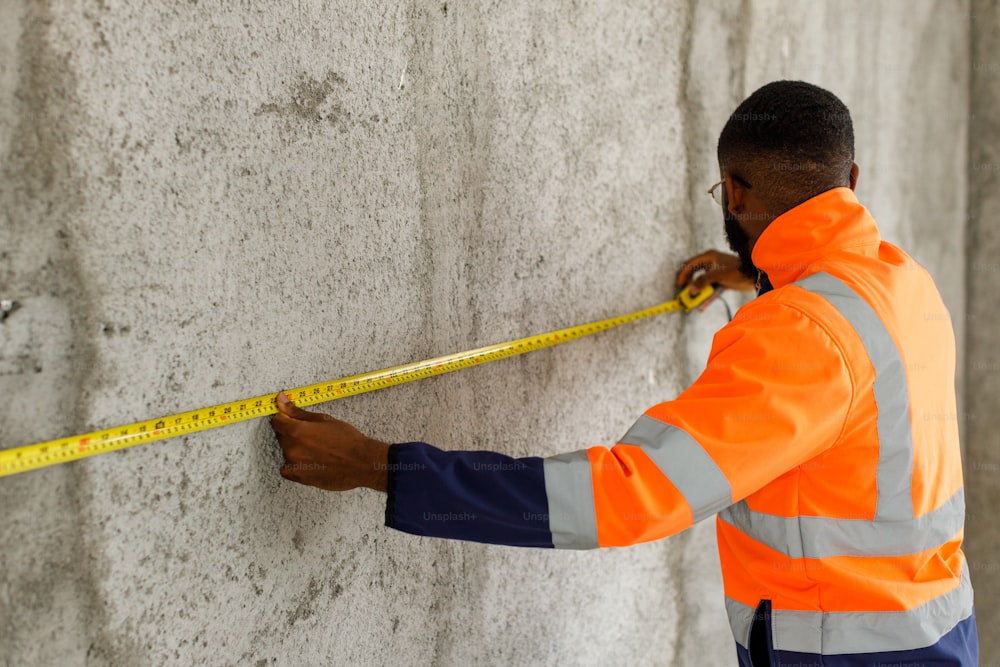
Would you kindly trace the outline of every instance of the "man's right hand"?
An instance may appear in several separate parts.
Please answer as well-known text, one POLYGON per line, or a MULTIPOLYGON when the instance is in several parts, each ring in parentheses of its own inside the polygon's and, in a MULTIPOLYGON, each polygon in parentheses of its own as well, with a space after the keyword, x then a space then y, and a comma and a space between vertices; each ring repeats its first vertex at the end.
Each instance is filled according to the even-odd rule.
POLYGON ((726 288, 741 291, 747 291, 755 289, 755 282, 739 272, 739 258, 735 255, 721 252, 713 249, 705 252, 686 261, 677 275, 676 284, 679 289, 690 283, 692 295, 697 294, 706 284, 717 284, 726 288), (693 275, 698 271, 702 272, 692 279, 693 275))

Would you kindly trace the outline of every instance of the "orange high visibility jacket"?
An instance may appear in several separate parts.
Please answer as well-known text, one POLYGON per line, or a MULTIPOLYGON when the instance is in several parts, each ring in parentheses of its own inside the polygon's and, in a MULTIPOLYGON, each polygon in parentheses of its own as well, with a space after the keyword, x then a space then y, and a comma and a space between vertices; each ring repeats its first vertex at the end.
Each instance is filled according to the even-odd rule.
POLYGON ((758 607, 769 623, 768 650, 786 664, 868 664, 886 657, 974 666, 977 652, 972 590, 962 549, 964 500, 955 397, 955 343, 949 315, 928 273, 898 247, 881 240, 874 220, 847 187, 817 195, 774 220, 757 240, 752 258, 775 288, 745 305, 715 337, 706 369, 678 398, 649 408, 614 447, 597 447, 546 458, 513 459, 493 452, 446 452, 420 442, 390 446, 386 525, 412 533, 513 545, 576 548, 621 546, 668 537, 715 513, 727 608, 742 665, 758 607))
POLYGON ((771 222, 753 249, 753 263, 769 277, 774 289, 742 307, 731 322, 717 333, 705 371, 679 398, 651 407, 613 448, 598 447, 545 460, 545 478, 555 547, 617 546, 663 538, 715 513, 728 614, 736 641, 745 647, 755 609, 762 600, 770 600, 775 649, 815 654, 863 653, 931 646, 972 612, 972 592, 963 551, 964 501, 955 396, 955 342, 949 315, 928 273, 899 248, 881 240, 874 221, 849 188, 837 188, 816 196, 771 222), (577 507, 592 502, 592 514, 577 507))

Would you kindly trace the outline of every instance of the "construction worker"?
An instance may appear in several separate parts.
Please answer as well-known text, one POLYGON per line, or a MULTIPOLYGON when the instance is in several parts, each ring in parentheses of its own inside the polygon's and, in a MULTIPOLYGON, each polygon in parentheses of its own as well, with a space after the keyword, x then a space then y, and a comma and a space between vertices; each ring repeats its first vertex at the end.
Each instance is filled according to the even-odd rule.
POLYGON ((740 665, 978 665, 978 641, 968 568, 963 554, 964 498, 954 390, 955 346, 950 317, 929 274, 900 248, 881 240, 875 221, 853 194, 858 179, 851 115, 832 93, 804 82, 776 81, 756 90, 731 114, 718 139, 719 182, 709 192, 722 205, 727 238, 737 256, 710 251, 688 261, 676 279, 696 290, 709 283, 759 291, 715 337, 706 370, 678 398, 650 407, 613 447, 596 447, 546 458, 514 458, 486 451, 444 451, 422 442, 389 444, 369 438, 345 422, 297 408, 282 393, 273 426, 285 455, 284 478, 335 491, 363 486, 387 492, 386 526, 414 534, 508 545, 581 549, 629 545, 667 537, 715 514, 726 602, 740 665))

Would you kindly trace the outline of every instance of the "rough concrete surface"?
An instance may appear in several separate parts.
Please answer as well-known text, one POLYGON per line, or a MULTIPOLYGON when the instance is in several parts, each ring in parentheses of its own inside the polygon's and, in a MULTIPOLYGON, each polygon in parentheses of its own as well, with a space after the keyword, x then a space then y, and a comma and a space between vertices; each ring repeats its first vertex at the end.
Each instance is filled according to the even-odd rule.
MULTIPOLYGON (((857 193, 879 220, 885 237, 904 246, 933 273, 952 313, 965 313, 970 13, 968 2, 668 1, 563 3, 349 2, 343 0, 142 2, 5 0, 0 7, 0 294, 21 306, 0 322, 0 446, 14 446, 412 361, 617 314, 663 301, 682 260, 710 246, 725 248, 720 213, 703 192, 716 179, 715 140, 729 111, 757 86, 777 78, 807 79, 838 93, 854 113, 861 178, 857 193)), ((281 481, 276 443, 265 419, 0 480, 0 660, 5 665, 135 665, 156 664, 357 665, 580 664, 723 665, 734 661, 710 520, 666 541, 625 549, 580 553, 522 550, 412 537, 383 528, 384 497, 371 491, 329 494, 281 481)), ((452 449, 489 448, 513 455, 547 455, 616 440, 646 407, 677 395, 698 373, 725 314, 717 306, 696 317, 669 315, 546 351, 323 406, 385 441, 424 440, 452 449)), ((960 340, 978 323, 954 317, 960 340)))
POLYGON ((971 94, 969 170, 970 207, 968 220, 966 285, 968 305, 966 394, 968 398, 965 411, 967 454, 965 464, 967 496, 966 549, 976 595, 979 627, 984 664, 1000 667, 1000 635, 995 630, 1000 627, 1000 532, 997 528, 997 509, 1000 505, 1000 413, 997 409, 997 397, 1000 393, 1000 352, 996 341, 1000 325, 1000 297, 996 288, 1000 280, 1000 231, 997 226, 1000 215, 1000 81, 1000 3, 995 0, 976 0, 972 3, 973 31, 971 62, 971 94))

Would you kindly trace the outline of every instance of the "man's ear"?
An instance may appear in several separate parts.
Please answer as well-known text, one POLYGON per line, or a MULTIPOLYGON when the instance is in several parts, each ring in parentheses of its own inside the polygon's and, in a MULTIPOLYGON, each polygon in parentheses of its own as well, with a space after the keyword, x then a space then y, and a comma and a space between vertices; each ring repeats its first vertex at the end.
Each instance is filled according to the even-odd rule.
POLYGON ((852 163, 849 178, 849 186, 852 191, 854 191, 858 180, 859 172, 859 168, 856 163, 852 163))
POLYGON ((742 212, 745 206, 746 189, 728 173, 724 174, 725 185, 727 192, 729 211, 734 214, 742 212))

